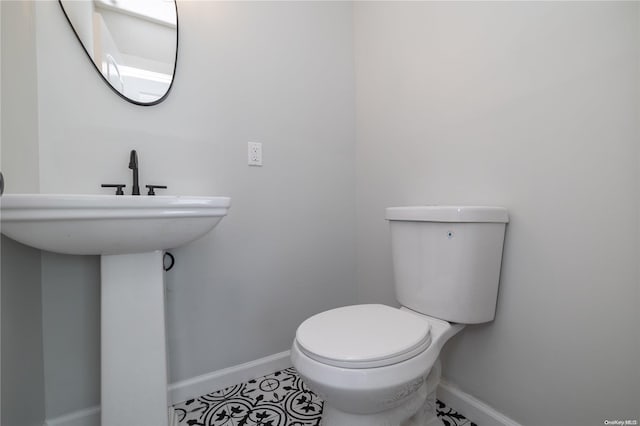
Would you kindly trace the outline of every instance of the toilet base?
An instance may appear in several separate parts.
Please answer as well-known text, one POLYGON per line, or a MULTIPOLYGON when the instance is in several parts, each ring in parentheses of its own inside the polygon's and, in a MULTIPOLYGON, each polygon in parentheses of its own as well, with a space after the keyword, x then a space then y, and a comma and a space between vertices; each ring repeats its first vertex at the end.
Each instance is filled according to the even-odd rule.
POLYGON ((400 405, 390 410, 371 414, 359 414, 347 413, 336 409, 325 402, 322 417, 322 426, 444 426, 443 422, 437 417, 436 406, 436 391, 441 375, 441 369, 439 359, 434 365, 425 381, 416 392, 400 405))

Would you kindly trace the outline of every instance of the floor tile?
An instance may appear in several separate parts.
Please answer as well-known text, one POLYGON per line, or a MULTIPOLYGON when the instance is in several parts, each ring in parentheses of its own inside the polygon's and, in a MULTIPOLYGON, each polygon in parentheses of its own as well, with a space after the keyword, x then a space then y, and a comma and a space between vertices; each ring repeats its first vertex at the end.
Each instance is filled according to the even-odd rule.
MULTIPOLYGON (((298 375, 293 367, 284 370, 223 389, 177 404, 173 407, 178 426, 320 426, 323 403, 314 393, 309 390, 298 375)), ((437 414, 446 426, 477 426, 462 415, 440 401, 437 401, 437 414)))
POLYGON ((437 400, 436 411, 438 416, 445 426, 477 426, 476 424, 471 422, 465 417, 451 408, 447 406, 439 400, 437 400))

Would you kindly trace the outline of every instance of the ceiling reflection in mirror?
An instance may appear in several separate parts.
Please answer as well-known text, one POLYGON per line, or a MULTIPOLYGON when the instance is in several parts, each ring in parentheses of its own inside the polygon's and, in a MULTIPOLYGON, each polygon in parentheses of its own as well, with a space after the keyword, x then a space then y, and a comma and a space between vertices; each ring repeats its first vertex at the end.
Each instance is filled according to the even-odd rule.
POLYGON ((178 30, 177 8, 174 0, 59 0, 61 7, 78 39, 100 74, 113 90, 124 98, 135 104, 142 105, 154 105, 165 99, 172 85, 177 58, 178 30))

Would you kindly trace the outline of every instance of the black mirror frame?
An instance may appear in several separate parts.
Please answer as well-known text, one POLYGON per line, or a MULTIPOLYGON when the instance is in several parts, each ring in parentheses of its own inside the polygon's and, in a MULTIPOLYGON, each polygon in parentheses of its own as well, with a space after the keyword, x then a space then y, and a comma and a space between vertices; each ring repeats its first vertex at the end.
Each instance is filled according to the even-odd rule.
POLYGON ((176 16, 176 45, 174 65, 172 78, 168 88, 164 95, 158 99, 152 102, 141 102, 129 98, 115 88, 106 78, 93 60, 85 47, 68 15, 67 14, 62 3, 62 0, 58 0, 61 9, 68 23, 89 60, 98 74, 109 88, 119 96, 130 103, 141 106, 151 106, 159 104, 167 98, 173 86, 177 69, 179 40, 179 25, 177 1, 173 0, 176 16))

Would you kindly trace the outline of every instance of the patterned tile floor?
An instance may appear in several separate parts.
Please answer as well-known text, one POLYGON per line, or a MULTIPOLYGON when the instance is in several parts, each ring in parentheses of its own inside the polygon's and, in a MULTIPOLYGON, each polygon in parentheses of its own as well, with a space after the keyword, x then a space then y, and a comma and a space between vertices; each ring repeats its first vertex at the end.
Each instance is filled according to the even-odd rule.
MULTIPOLYGON (((307 388, 292 367, 284 370, 177 404, 173 408, 177 426, 320 426, 323 402, 307 388)), ((478 426, 438 400, 437 407, 438 416, 446 426, 478 426)))

